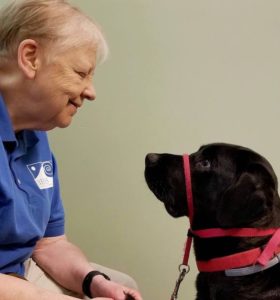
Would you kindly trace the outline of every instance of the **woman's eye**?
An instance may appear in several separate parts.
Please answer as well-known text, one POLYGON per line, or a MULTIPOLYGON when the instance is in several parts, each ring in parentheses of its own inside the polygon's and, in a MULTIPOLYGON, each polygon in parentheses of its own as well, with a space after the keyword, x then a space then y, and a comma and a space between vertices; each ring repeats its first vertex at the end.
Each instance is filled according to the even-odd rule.
POLYGON ((76 71, 77 74, 82 78, 86 78, 87 77, 87 73, 83 72, 76 71))
POLYGON ((211 166, 211 164, 209 160, 203 160, 198 162, 197 161, 196 165, 198 168, 203 169, 209 169, 211 166))

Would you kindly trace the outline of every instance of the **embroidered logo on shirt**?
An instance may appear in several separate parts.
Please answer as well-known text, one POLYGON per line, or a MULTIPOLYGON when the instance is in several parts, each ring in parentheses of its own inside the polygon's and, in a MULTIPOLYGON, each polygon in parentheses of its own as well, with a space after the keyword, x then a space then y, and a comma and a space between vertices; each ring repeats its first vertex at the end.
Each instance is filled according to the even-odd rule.
POLYGON ((28 170, 29 170, 33 177, 37 185, 41 190, 44 189, 52 188, 53 186, 53 169, 52 162, 50 161, 46 161, 42 162, 39 162, 27 165, 28 170))

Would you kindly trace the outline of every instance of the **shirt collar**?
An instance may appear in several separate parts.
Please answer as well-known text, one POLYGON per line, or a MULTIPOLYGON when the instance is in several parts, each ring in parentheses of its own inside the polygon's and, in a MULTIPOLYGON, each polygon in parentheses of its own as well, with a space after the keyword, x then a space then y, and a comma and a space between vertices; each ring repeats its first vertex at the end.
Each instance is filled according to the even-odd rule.
POLYGON ((34 146, 39 140, 38 136, 38 132, 36 131, 28 130, 24 130, 23 133, 24 145, 25 143, 26 148, 30 148, 34 146))

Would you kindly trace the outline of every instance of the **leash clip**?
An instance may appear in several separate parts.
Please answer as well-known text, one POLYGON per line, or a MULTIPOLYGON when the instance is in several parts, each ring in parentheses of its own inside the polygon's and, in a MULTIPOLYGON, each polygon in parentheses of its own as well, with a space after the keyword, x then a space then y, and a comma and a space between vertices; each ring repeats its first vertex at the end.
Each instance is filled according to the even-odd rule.
POLYGON ((180 273, 175 285, 175 287, 171 297, 171 300, 176 300, 178 297, 178 292, 182 281, 183 281, 186 274, 189 273, 190 269, 189 265, 186 265, 183 264, 179 265, 179 271, 180 273))

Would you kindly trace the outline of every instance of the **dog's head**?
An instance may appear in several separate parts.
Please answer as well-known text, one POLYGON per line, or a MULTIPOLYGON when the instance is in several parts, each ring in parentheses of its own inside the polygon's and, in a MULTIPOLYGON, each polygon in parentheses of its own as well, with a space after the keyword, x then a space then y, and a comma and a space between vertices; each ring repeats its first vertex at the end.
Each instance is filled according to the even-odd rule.
MULTIPOLYGON (((190 165, 194 206, 194 213, 193 228, 201 228, 218 227, 222 228, 233 227, 256 227, 279 226, 280 212, 280 203, 277 188, 277 178, 269 162, 263 157, 250 149, 230 144, 215 143, 203 146, 196 152, 190 155, 190 165)), ((183 159, 181 155, 163 154, 152 154, 146 156, 145 178, 148 185, 158 199, 163 202, 167 210, 173 217, 188 216, 183 159)))

